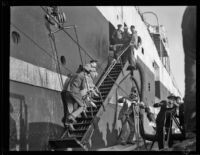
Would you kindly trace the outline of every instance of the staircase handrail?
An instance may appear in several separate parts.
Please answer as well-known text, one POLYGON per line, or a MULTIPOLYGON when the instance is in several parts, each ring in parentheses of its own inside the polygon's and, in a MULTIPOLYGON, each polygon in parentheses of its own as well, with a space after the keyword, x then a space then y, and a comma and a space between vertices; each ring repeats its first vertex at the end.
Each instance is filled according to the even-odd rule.
POLYGON ((99 88, 102 83, 107 76, 113 68, 117 62, 128 48, 129 48, 130 44, 129 45, 128 44, 124 50, 123 49, 120 55, 118 56, 117 60, 111 63, 111 64, 106 71, 99 82, 98 81, 97 88, 99 88))

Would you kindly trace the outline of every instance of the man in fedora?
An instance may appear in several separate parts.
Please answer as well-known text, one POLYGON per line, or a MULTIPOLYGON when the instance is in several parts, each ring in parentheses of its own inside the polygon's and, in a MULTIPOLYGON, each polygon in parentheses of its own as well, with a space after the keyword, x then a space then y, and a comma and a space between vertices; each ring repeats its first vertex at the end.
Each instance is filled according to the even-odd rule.
POLYGON ((124 27, 124 31, 122 35, 124 45, 125 44, 126 44, 130 42, 131 36, 131 35, 128 31, 128 27, 125 23, 124 27))

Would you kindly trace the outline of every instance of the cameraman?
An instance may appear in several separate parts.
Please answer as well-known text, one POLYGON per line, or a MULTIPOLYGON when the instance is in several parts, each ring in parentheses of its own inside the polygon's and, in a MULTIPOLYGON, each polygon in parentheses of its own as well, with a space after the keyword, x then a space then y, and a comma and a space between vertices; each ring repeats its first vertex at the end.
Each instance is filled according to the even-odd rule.
POLYGON ((175 102, 176 101, 176 97, 172 94, 173 95, 168 96, 168 101, 164 100, 163 99, 160 103, 156 103, 155 102, 154 107, 160 107, 160 110, 157 116, 156 121, 157 131, 157 136, 159 149, 163 149, 164 148, 165 136, 165 130, 168 136, 169 133, 168 145, 170 148, 173 144, 173 140, 171 135, 172 133, 172 122, 171 115, 175 114, 176 108, 177 106, 175 102))

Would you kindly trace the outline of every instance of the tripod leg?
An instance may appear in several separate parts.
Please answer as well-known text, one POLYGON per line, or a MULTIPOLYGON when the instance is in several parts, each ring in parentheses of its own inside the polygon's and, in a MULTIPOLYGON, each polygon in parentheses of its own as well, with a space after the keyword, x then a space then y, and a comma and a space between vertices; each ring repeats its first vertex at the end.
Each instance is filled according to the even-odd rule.
POLYGON ((149 150, 152 150, 152 148, 155 142, 155 140, 154 140, 151 145, 149 150))

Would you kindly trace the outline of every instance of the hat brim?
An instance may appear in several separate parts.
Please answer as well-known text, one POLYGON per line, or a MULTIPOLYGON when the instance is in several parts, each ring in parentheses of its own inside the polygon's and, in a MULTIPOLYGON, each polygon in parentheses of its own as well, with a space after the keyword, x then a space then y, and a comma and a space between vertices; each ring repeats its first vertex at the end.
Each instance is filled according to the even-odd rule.
POLYGON ((99 61, 95 60, 91 60, 90 63, 96 62, 97 63, 99 61))
POLYGON ((169 96, 166 98, 171 99, 172 99, 176 100, 176 96, 169 96))

